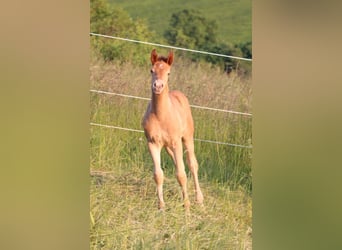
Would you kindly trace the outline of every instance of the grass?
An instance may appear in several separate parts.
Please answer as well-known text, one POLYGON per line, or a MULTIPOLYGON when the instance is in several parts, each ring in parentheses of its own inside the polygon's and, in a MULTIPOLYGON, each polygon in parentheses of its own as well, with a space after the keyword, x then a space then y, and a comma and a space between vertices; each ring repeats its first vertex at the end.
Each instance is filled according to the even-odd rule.
MULTIPOLYGON (((240 148, 195 141, 195 150, 199 164, 199 173, 200 183, 205 199, 204 208, 193 204, 189 214, 185 214, 182 206, 181 191, 174 174, 174 166, 164 151, 162 155, 162 165, 166 179, 164 186, 166 209, 163 213, 157 210, 157 200, 155 186, 152 176, 153 163, 147 149, 146 140, 142 133, 91 126, 91 136, 90 225, 91 249, 251 249, 252 188, 251 183, 251 149, 240 148)), ((204 64, 195 64, 185 59, 176 58, 170 77, 170 88, 182 90, 188 97, 191 104, 234 110, 251 113, 251 79, 229 78, 218 69, 204 64)), ((90 66, 91 88, 145 97, 150 97, 150 80, 148 57, 145 67, 138 67, 128 62, 122 63, 106 63, 93 59, 90 66)), ((251 145, 251 117, 197 109, 192 109, 196 129, 195 138, 223 141, 246 145, 251 145)), ((91 93, 91 122, 137 129, 141 130, 141 120, 147 105, 147 101, 128 98, 91 93)), ((189 174, 189 199, 194 202, 194 193, 193 182, 189 174)))
POLYGON ((206 204, 204 208, 193 205, 189 214, 185 214, 183 209, 178 186, 174 178, 167 178, 165 182, 165 196, 168 208, 163 212, 157 211, 156 206, 155 185, 150 175, 146 174, 146 171, 135 167, 126 175, 108 174, 106 176, 93 174, 91 185, 91 237, 91 249, 251 249, 251 203, 249 198, 241 192, 228 191, 219 185, 213 186, 201 185, 206 198, 206 204))
POLYGON ((205 0, 189 1, 176 0, 174 1, 164 1, 162 2, 154 0, 139 1, 135 0, 128 1, 120 0, 108 0, 114 5, 122 8, 128 12, 133 18, 142 18, 147 20, 150 27, 162 36, 164 32, 169 26, 169 21, 172 14, 183 9, 195 9, 200 11, 204 17, 212 20, 216 20, 218 24, 218 38, 223 41, 233 44, 242 42, 251 41, 251 24, 252 2, 251 0, 225 0, 209 1, 205 0))

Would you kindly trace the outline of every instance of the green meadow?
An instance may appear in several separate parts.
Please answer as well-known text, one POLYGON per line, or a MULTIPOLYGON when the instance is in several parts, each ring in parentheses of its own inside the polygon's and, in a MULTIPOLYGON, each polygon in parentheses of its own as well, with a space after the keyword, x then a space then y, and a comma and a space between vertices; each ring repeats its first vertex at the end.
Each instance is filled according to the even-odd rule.
POLYGON ((172 14, 184 9, 194 9, 200 11, 205 18, 215 20, 218 25, 218 37, 220 41, 232 44, 244 42, 252 40, 252 26, 251 24, 252 0, 225 0, 209 1, 205 0, 189 1, 180 0, 170 1, 166 1, 148 0, 144 1, 134 0, 130 1, 120 0, 108 0, 113 6, 122 8, 129 13, 132 18, 141 18, 147 20, 148 26, 155 31, 161 36, 169 26, 169 21, 172 14))
MULTIPOLYGON (((162 212, 158 211, 156 193, 152 170, 153 166, 148 150, 144 134, 138 131, 129 131, 91 125, 90 145, 90 229, 91 249, 251 249, 252 233, 252 182, 251 159, 252 149, 204 142, 195 141, 195 151, 199 164, 199 177, 204 199, 204 207, 194 204, 194 188, 190 173, 188 184, 191 206, 190 213, 186 214, 182 205, 181 191, 175 176, 173 163, 166 153, 162 152, 162 165, 166 179, 164 185, 164 197, 167 208, 162 212)), ((215 108, 251 113, 251 81, 249 77, 228 76, 220 69, 204 63, 195 63, 183 58, 177 57, 177 51, 169 82, 170 89, 178 89, 185 93, 191 104, 215 108)), ((106 62, 92 57, 90 67, 90 83, 92 89, 150 98, 150 75, 149 54, 147 54, 146 66, 138 66, 129 62, 106 62)), ((251 146, 252 140, 252 117, 248 116, 204 109, 192 108, 195 125, 195 138, 251 146)), ((138 130, 143 130, 140 123, 149 101, 137 99, 90 92, 90 122, 138 130)), ((166 54, 165 50, 158 49, 159 53, 166 54)))

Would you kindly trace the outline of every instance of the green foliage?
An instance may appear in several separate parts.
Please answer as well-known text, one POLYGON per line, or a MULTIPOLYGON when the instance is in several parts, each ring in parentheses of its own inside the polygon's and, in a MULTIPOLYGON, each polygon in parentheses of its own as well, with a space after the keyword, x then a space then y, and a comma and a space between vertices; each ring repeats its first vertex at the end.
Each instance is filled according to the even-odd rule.
POLYGON ((167 29, 165 33, 165 37, 170 44, 177 46, 189 48, 193 49, 197 48, 201 48, 208 44, 214 44, 217 40, 216 36, 217 30, 217 23, 213 20, 209 20, 203 17, 203 15, 198 11, 185 9, 172 14, 170 21, 169 29, 167 29))
MULTIPOLYGON (((226 43, 222 43, 217 45, 213 44, 209 44, 203 48, 203 50, 225 55, 229 55, 246 58, 252 58, 252 50, 251 42, 244 43, 232 45, 226 43)), ((227 66, 230 66, 238 72, 239 72, 239 75, 248 76, 251 74, 252 66, 251 62, 248 62, 236 59, 207 55, 201 57, 209 62, 222 68, 227 68, 227 66)), ((194 58, 200 58, 198 55, 194 58)))
MULTIPOLYGON (((168 44, 177 46, 196 49, 223 54, 251 58, 252 54, 250 41, 237 44, 231 44, 227 42, 219 42, 218 35, 218 25, 216 21, 207 18, 199 11, 191 9, 186 9, 173 13, 169 21, 169 27, 164 34, 168 44)), ((133 20, 127 12, 107 2, 107 0, 91 0, 91 19, 90 17, 91 32, 145 41, 150 41, 163 43, 164 38, 150 30, 145 21, 140 19, 133 20)), ((117 60, 122 62, 127 61, 142 65, 148 64, 148 58, 145 56, 152 50, 149 46, 105 38, 91 36, 91 45, 92 55, 102 58, 107 61, 117 60)), ((191 53, 183 54, 183 56, 187 56, 196 61, 205 61, 215 65, 219 65, 222 70, 228 65, 236 69, 238 68, 240 73, 248 75, 251 71, 251 64, 228 58, 198 54, 191 53)))
MULTIPOLYGON (((144 20, 138 20, 134 21, 125 11, 119 8, 115 8, 105 0, 91 0, 90 26, 91 32, 105 35, 109 35, 133 39, 140 40, 150 40, 155 38, 155 34, 151 31, 149 29, 144 20)), ((150 48, 137 44, 127 44, 127 42, 93 36, 91 39, 91 47, 93 55, 101 57, 107 61, 110 61, 115 59, 121 61, 132 61, 139 64, 146 64, 146 54, 150 52, 150 48)))
POLYGON ((242 53, 242 56, 248 58, 252 58, 252 42, 250 41, 249 41, 242 43, 238 44, 238 46, 240 49, 242 53))
POLYGON ((251 17, 252 9, 252 0, 220 0, 210 1, 206 0, 186 1, 182 0, 164 1, 161 4, 161 0, 129 0, 109 0, 114 6, 123 8, 130 14, 132 18, 145 18, 148 22, 148 26, 158 34, 164 34, 166 29, 168 29, 169 22, 172 14, 184 9, 193 9, 202 13, 202 16, 209 20, 215 20, 218 26, 217 35, 218 43, 226 43, 237 44, 252 40, 252 21, 251 17))
MULTIPOLYGON (((169 29, 166 30, 165 37, 169 44, 176 46, 206 51, 220 54, 251 58, 252 54, 251 49, 251 42, 247 42, 239 44, 231 44, 222 42, 218 44, 217 35, 217 24, 215 21, 204 18, 202 13, 198 11, 186 9, 172 14, 169 25, 169 29)), ((240 67, 240 72, 244 74, 249 74, 252 68, 246 63, 242 63, 238 60, 229 58, 209 55, 195 54, 191 54, 191 58, 196 61, 200 60, 204 60, 213 64, 219 65, 223 69, 228 65, 236 69, 236 68, 240 67)))
POLYGON ((127 13, 122 10, 117 8, 113 8, 113 6, 109 4, 106 0, 91 0, 90 5, 90 26, 91 32, 109 35, 119 33, 123 35, 124 30, 131 25, 132 21, 127 13))
MULTIPOLYGON (((238 47, 230 44, 224 43, 220 43, 222 44, 208 44, 202 48, 203 50, 215 53, 226 55, 241 56, 242 53, 238 47)), ((222 68, 227 64, 232 65, 235 67, 238 62, 239 61, 230 58, 214 56, 208 55, 204 55, 206 56, 202 56, 206 61, 211 63, 214 64, 220 65, 221 69, 222 68)), ((199 57, 197 54, 197 58, 199 57)))

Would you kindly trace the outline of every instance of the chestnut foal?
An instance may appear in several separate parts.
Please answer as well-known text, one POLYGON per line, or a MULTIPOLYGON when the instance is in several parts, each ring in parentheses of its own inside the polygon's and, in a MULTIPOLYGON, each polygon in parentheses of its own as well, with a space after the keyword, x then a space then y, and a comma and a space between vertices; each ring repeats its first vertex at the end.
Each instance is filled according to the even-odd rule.
POLYGON ((159 209, 163 209, 165 205, 163 197, 163 182, 164 178, 161 166, 161 151, 164 146, 168 153, 172 158, 176 168, 176 177, 182 189, 182 193, 184 202, 184 206, 188 211, 190 204, 187 189, 187 179, 183 159, 183 141, 186 151, 187 162, 194 180, 196 196, 196 201, 201 204, 203 203, 203 195, 200 188, 198 178, 198 165, 194 151, 194 140, 193 142, 194 126, 192 116, 188 101, 184 94, 179 91, 169 91, 168 82, 168 78, 173 60, 173 52, 170 51, 168 57, 158 56, 155 49, 151 51, 151 59, 152 67, 151 71, 152 79, 151 86, 152 94, 152 98, 145 113, 142 124, 148 143, 148 148, 153 160, 154 166, 154 179, 156 183, 159 203, 159 209))

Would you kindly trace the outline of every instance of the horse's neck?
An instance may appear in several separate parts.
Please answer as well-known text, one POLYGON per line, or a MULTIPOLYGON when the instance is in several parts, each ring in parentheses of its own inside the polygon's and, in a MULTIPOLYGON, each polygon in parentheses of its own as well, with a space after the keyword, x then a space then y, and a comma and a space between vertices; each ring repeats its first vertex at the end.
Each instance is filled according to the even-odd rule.
POLYGON ((157 95, 153 93, 152 96, 152 109, 155 114, 160 118, 162 118, 168 116, 170 109, 171 102, 169 98, 169 93, 168 89, 164 89, 164 90, 161 94, 157 95))

